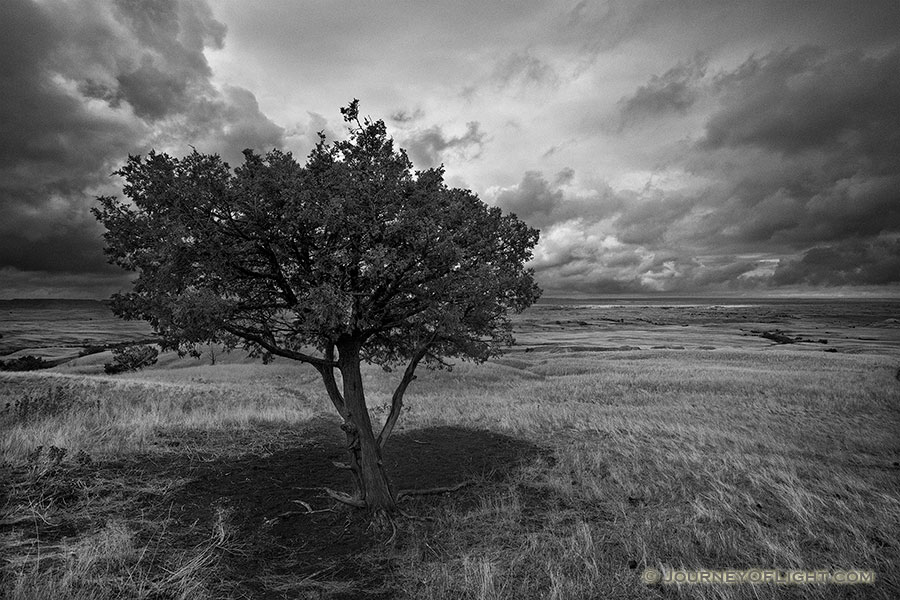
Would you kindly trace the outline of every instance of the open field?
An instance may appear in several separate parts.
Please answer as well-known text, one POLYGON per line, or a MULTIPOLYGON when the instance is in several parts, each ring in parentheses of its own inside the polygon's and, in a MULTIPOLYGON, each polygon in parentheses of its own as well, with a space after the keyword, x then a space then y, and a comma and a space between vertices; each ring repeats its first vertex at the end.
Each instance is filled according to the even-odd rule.
MULTIPOLYGON (((897 326, 881 313, 853 320, 786 312, 776 316, 729 306, 720 319, 686 306, 605 309, 543 306, 529 311, 517 321, 518 345, 503 357, 482 365, 459 364, 453 371, 419 372, 387 456, 397 489, 474 483, 454 493, 408 499, 404 511, 434 520, 399 519, 395 538, 328 500, 321 487, 346 488, 350 479, 332 464, 343 459, 341 431, 314 369, 279 361, 265 366, 229 354, 195 361, 164 353, 156 366, 137 373, 102 376, 103 353, 34 373, 0 373, 2 404, 0 452, 5 486, 0 524, 3 564, 0 596, 12 598, 654 598, 900 598, 900 497, 900 349, 897 326), (876 573, 875 585, 644 585, 640 573, 648 567, 666 570, 707 568, 866 569, 876 573), (800 341, 780 345, 758 334, 775 328, 800 341)), ((365 372, 370 411, 383 420, 396 375, 372 368, 365 372)))
POLYGON ((0 300, 0 356, 7 358, 25 354, 33 354, 51 360, 75 357, 85 346, 122 341, 136 341, 148 337, 151 332, 148 324, 142 321, 125 321, 115 318, 106 302, 94 300, 0 300))

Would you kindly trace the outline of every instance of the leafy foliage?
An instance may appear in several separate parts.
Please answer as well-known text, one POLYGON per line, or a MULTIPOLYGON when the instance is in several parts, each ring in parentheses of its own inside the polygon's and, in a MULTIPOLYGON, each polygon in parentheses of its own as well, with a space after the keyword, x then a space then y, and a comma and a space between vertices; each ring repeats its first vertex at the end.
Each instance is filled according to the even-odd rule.
POLYGON ((104 372, 108 374, 115 374, 130 371, 135 371, 154 364, 157 362, 159 352, 154 346, 146 345, 134 345, 113 349, 113 362, 104 364, 104 372))
POLYGON ((132 292, 115 296, 114 311, 128 318, 146 318, 162 336, 165 347, 189 350, 202 343, 221 342, 232 348, 241 342, 252 351, 324 365, 340 339, 353 339, 360 343, 363 359, 389 368, 406 360, 427 344, 424 361, 436 365, 442 356, 485 360, 512 341, 507 313, 527 308, 540 294, 530 271, 524 267, 539 234, 517 219, 481 202, 471 191, 446 187, 442 168, 414 172, 405 151, 395 149, 382 121, 359 120, 356 100, 341 111, 350 126, 350 139, 327 144, 323 135, 303 167, 290 154, 275 150, 261 156, 246 149, 244 164, 233 171, 218 156, 193 153, 181 159, 151 152, 145 159, 134 155, 120 171, 131 204, 104 196, 94 213, 106 227, 107 252, 112 262, 139 273, 132 292))
POLYGON ((38 370, 52 367, 53 363, 45 360, 41 357, 37 357, 32 355, 26 355, 4 361, 0 361, 0 371, 27 371, 38 370))

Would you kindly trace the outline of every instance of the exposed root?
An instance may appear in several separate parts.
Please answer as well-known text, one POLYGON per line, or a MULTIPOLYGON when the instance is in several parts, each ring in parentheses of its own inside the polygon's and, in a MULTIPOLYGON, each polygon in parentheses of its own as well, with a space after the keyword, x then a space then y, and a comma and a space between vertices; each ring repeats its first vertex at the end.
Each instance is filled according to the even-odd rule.
POLYGON ((402 490, 397 493, 397 501, 409 496, 432 495, 453 492, 457 491, 474 483, 471 479, 452 486, 438 487, 433 488, 419 489, 402 490))
MULTIPOLYGON (((396 501, 398 502, 410 496, 434 495, 455 492, 474 483, 471 479, 452 486, 447 486, 431 488, 402 490, 396 494, 396 501)), ((327 496, 342 504, 361 509, 368 508, 364 500, 358 497, 334 490, 328 487, 306 488, 298 487, 294 489, 309 490, 323 490, 327 496)), ((289 511, 279 514, 279 519, 295 515, 307 515, 325 512, 333 512, 332 508, 315 510, 306 502, 299 500, 293 500, 304 507, 305 511, 289 511)), ((407 519, 422 521, 433 521, 432 518, 414 516, 395 507, 396 512, 407 519)), ((394 530, 389 540, 393 540, 396 536, 396 525, 388 518, 394 530)))
POLYGON ((414 515, 398 509, 400 515, 407 519, 412 520, 423 522, 433 522, 436 520, 432 517, 426 517, 414 515))
MULTIPOLYGON (((323 491, 326 495, 343 504, 358 508, 366 508, 365 502, 360 498, 341 492, 339 492, 327 487, 297 487, 296 485, 293 489, 308 491, 323 491)), ((294 501, 305 505, 307 504, 301 501, 294 501)))
POLYGON ((397 536, 397 528, 395 523, 393 519, 388 519, 392 529, 392 532, 390 536, 383 544, 383 545, 387 546, 393 543, 397 536))
POLYGON ((285 518, 296 515, 308 515, 327 512, 334 512, 332 508, 320 509, 314 510, 307 502, 300 500, 295 500, 292 502, 302 505, 305 510, 303 511, 288 511, 278 515, 279 518, 285 518))
POLYGON ((342 492, 339 492, 326 487, 322 488, 327 495, 338 502, 358 508, 366 508, 366 503, 361 499, 342 492))

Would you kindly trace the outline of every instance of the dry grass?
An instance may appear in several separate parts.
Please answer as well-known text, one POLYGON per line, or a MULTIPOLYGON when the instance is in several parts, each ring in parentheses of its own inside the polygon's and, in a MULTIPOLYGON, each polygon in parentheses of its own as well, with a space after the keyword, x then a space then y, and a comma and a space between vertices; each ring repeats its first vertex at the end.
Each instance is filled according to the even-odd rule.
POLYGON ((872 569, 880 579, 877 588, 810 586, 802 588, 696 586, 665 590, 685 597, 734 598, 780 595, 787 597, 896 597, 898 580, 891 570, 900 560, 900 495, 897 487, 900 453, 900 417, 897 410, 896 360, 892 357, 816 355, 807 353, 709 352, 534 357, 529 373, 545 376, 540 382, 524 376, 517 385, 496 384, 487 403, 471 392, 460 397, 443 374, 421 394, 413 414, 508 430, 555 447, 555 464, 539 465, 476 511, 446 514, 441 543, 446 550, 438 561, 420 551, 408 564, 421 584, 415 596, 485 598, 654 596, 656 590, 642 587, 637 578, 643 568, 698 568, 872 569))
MULTIPOLYGON (((504 483, 485 483, 431 507, 434 527, 406 526, 396 547, 361 558, 382 566, 396 592, 412 598, 577 598, 615 597, 760 598, 900 597, 900 579, 890 570, 900 563, 900 419, 896 355, 834 354, 774 348, 765 350, 661 351, 585 353, 517 352, 487 366, 460 365, 451 372, 422 373, 410 389, 403 429, 448 424, 499 431, 548 447, 551 457, 537 460, 504 483), (646 587, 639 579, 644 567, 686 568, 870 569, 876 571, 876 586, 712 586, 646 587)), ((0 460, 20 465, 37 445, 64 447, 102 458, 152 449, 155 438, 177 428, 243 428, 262 422, 297 424, 330 410, 313 371, 285 364, 184 367, 172 361, 156 369, 119 377, 35 373, 0 375, 4 402, 29 397, 29 408, 4 412, 0 460)), ((193 558, 183 556, 184 574, 151 560, 154 542, 139 530, 161 531, 162 524, 111 521, 96 533, 53 549, 11 547, 5 592, 11 597, 114 597, 112 590, 124 590, 136 597, 164 588, 170 598, 183 592, 202 595, 216 571, 209 545, 196 548, 193 558), (42 596, 54 586, 65 593, 42 596)), ((271 576, 259 584, 274 592, 336 594, 347 587, 340 581, 297 581, 271 576)), ((365 374, 373 414, 382 418, 395 376, 372 368, 365 374)), ((54 510, 34 497, 31 505, 7 506, 7 513, 37 518, 54 510)))
POLYGON ((168 598, 182 600, 200 600, 219 597, 211 591, 219 555, 233 542, 229 533, 226 513, 220 512, 216 526, 204 541, 189 551, 174 553, 164 544, 167 522, 139 522, 144 534, 152 530, 150 542, 141 544, 133 527, 119 519, 110 520, 100 529, 75 541, 40 547, 39 542, 32 540, 27 545, 32 547, 29 552, 14 557, 6 567, 5 591, 9 600, 98 600, 128 598, 139 599, 168 598))
POLYGON ((122 377, 72 375, 61 373, 3 373, 0 377, 0 423, 6 433, 0 442, 0 462, 19 462, 37 446, 66 448, 73 453, 83 451, 95 456, 115 456, 147 448, 157 433, 172 428, 242 428, 255 422, 301 423, 329 408, 330 404, 318 393, 307 374, 302 376, 295 367, 291 376, 267 371, 260 365, 231 366, 147 371, 122 377))

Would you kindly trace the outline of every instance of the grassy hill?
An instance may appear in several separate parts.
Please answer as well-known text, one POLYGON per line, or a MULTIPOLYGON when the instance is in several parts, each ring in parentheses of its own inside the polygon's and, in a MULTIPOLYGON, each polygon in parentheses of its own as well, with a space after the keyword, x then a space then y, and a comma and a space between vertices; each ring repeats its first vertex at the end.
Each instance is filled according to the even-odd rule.
MULTIPOLYGON (((350 481, 332 462, 343 460, 342 435, 314 369, 281 361, 266 366, 233 356, 219 356, 214 366, 164 353, 154 368, 117 376, 86 374, 103 362, 99 355, 42 372, 1 374, 3 480, 11 482, 0 522, 0 540, 6 548, 2 588, 10 598, 224 597, 595 598, 599 597, 784 598, 894 598, 900 591, 892 566, 900 563, 900 417, 895 354, 836 354, 779 346, 709 350, 573 351, 518 348, 499 361, 422 374, 409 390, 407 409, 387 454, 394 480, 401 488, 470 484, 455 493, 410 498, 403 509, 420 518, 400 519, 396 535, 368 528, 365 520, 330 502, 321 487, 345 487, 350 481), (868 569, 876 571, 875 585, 754 585, 646 586, 640 577, 646 567, 663 570, 707 568, 868 569)), ((372 417, 383 420, 396 376, 372 367, 364 373, 372 417)))

